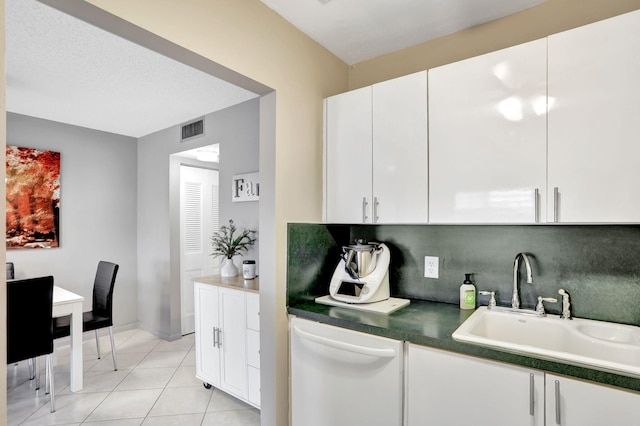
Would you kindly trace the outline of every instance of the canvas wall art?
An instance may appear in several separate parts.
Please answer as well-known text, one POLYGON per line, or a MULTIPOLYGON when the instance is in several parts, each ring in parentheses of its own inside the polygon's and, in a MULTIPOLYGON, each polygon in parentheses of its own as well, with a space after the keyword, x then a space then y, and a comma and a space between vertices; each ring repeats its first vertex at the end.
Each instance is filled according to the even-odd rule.
POLYGON ((6 249, 44 248, 59 247, 60 172, 60 153, 56 152, 13 146, 6 146, 6 249))

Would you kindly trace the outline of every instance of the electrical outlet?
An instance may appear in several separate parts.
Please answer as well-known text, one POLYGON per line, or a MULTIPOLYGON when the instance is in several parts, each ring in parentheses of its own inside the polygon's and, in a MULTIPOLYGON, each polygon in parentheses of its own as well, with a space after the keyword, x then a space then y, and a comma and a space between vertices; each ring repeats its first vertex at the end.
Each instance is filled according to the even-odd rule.
POLYGON ((424 262, 425 266, 424 271, 424 277, 428 278, 432 278, 439 279, 439 258, 435 256, 425 256, 425 260, 424 262))

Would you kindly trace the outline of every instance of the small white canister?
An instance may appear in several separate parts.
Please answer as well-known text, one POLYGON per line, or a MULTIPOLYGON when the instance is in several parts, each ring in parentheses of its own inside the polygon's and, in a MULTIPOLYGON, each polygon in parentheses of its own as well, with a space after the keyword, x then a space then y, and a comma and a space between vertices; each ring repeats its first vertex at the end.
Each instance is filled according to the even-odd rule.
POLYGON ((244 260, 243 263, 242 267, 243 277, 245 279, 254 279, 256 276, 256 267, 255 260, 244 260))

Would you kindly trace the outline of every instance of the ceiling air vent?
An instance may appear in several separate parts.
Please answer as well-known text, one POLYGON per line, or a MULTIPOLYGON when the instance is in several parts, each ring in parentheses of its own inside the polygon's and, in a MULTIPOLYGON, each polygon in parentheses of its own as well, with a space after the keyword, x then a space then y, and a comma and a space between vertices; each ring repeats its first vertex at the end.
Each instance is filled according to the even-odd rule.
POLYGON ((180 141, 184 142, 188 140, 199 136, 204 135, 204 120, 205 119, 201 118, 194 121, 187 123, 181 125, 181 137, 180 141))

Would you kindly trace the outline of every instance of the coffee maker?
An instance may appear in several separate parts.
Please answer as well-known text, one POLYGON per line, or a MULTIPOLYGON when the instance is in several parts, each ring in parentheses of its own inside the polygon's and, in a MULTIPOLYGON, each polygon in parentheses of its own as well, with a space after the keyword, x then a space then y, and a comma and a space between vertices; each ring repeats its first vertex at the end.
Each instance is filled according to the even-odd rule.
POLYGON ((390 250, 384 243, 370 242, 359 239, 353 244, 342 247, 341 259, 336 268, 330 281, 329 292, 332 298, 339 301, 354 304, 360 304, 377 302, 389 299, 390 295, 389 278, 388 273, 390 261, 390 250))

